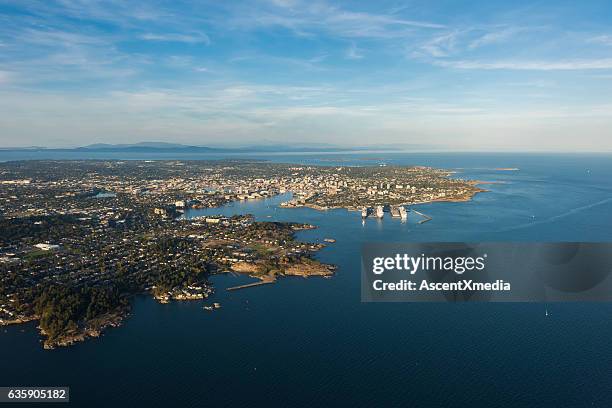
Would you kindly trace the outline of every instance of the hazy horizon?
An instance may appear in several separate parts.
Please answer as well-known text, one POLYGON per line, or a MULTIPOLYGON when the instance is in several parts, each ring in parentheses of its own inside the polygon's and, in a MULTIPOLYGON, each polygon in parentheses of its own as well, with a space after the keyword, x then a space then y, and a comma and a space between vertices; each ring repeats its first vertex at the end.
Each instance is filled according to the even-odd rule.
POLYGON ((218 2, 175 1, 135 2, 62 0, 25 2, 0 0, 0 147, 27 147, 70 148, 98 143, 127 144, 151 141, 215 147, 279 144, 355 146, 408 145, 431 151, 493 151, 612 152, 612 102, 612 14, 606 0, 579 4, 569 1, 474 2, 458 5, 451 1, 416 1, 348 2, 281 0, 218 2))
MULTIPOLYGON (((438 153, 444 154, 453 153, 478 154, 482 153, 495 154, 545 154, 608 155, 612 154, 612 150, 600 149, 596 146, 592 146, 591 150, 560 149, 548 148, 498 149, 472 149, 463 147, 447 146, 414 146, 398 144, 375 145, 327 145, 323 143, 303 144, 273 144, 270 140, 263 143, 209 144, 177 144, 173 147, 153 146, 153 148, 175 152, 180 148, 185 148, 185 153, 189 153, 189 148, 210 148, 212 154, 216 149, 220 153, 237 154, 249 154, 314 153, 327 154, 354 153, 358 154, 363 153, 375 154, 382 153, 413 153, 417 154, 438 153)), ((140 141, 135 143, 116 144, 96 143, 88 145, 79 145, 59 147, 30 145, 31 146, 0 146, 0 151, 10 152, 15 151, 79 151, 84 148, 88 151, 105 151, 99 149, 111 149, 107 152, 127 152, 130 147, 152 147, 147 144, 167 143, 172 146, 172 142, 140 141)), ((145 150, 152 152, 156 150, 145 150)))

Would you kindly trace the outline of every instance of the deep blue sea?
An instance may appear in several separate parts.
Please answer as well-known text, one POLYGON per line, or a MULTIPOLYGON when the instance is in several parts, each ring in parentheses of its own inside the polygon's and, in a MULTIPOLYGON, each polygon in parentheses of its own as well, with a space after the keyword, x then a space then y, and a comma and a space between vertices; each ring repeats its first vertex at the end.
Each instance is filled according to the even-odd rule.
MULTIPOLYGON (((418 225, 413 214, 406 224, 392 218, 362 221, 359 213, 336 210, 321 212, 306 208, 284 209, 277 206, 285 197, 234 203, 217 209, 195 210, 187 215, 251 213, 259 219, 304 222, 317 225, 319 229, 300 232, 298 238, 316 242, 328 237, 338 240, 318 253, 319 260, 339 265, 334 278, 285 278, 274 284, 229 293, 223 289, 250 279, 228 275, 214 277, 216 292, 211 300, 222 303, 222 309, 207 313, 200 301, 159 304, 144 295, 135 299, 132 313, 122 327, 108 330, 102 337, 65 349, 43 351, 34 323, 0 329, 0 385, 71 386, 72 405, 85 407, 138 406, 156 407, 237 406, 320 406, 385 407, 611 407, 612 395, 612 305, 607 303, 541 304, 512 303, 430 304, 360 302, 360 247, 363 242, 448 241, 612 241, 612 155, 471 154, 375 154, 273 155, 268 160, 322 165, 426 165, 457 170, 456 177, 498 182, 482 186, 490 190, 465 203, 437 203, 417 206, 434 220, 418 225), (496 168, 520 168, 516 171, 501 171, 496 168)), ((205 159, 210 157, 106 157, 97 158, 138 159, 205 159)), ((23 159, 0 152, 0 160, 23 159)))

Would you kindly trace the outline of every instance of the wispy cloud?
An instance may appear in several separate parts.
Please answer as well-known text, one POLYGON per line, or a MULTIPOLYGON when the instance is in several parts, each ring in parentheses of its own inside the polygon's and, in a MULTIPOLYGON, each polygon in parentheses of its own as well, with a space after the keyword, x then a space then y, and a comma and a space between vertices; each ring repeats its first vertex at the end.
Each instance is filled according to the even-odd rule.
POLYGON ((84 22, 99 21, 126 27, 133 26, 137 22, 171 21, 169 19, 173 17, 173 13, 166 10, 158 4, 150 3, 143 3, 134 1, 130 2, 126 2, 113 0, 81 0, 33 1, 25 2, 8 0, 7 3, 13 3, 27 10, 29 14, 40 17, 51 18, 64 18, 68 17, 80 20, 84 22))
POLYGON ((527 27, 500 26, 468 26, 466 27, 458 27, 442 30, 438 30, 430 36, 420 36, 419 41, 411 46, 412 51, 411 55, 416 57, 425 56, 436 58, 446 58, 452 56, 471 53, 481 48, 493 45, 497 45, 507 42, 522 33, 530 31, 527 27))
POLYGON ((513 27, 505 28, 488 32, 471 41, 468 46, 469 49, 474 49, 506 41, 510 39, 517 34, 526 30, 523 28, 513 27))
MULTIPOLYGON (((152 2, 108 0, 0 0, 6 8, 0 16, 0 139, 2 134, 29 135, 31 143, 52 131, 77 141, 85 135, 122 138, 130 134, 145 140, 159 135, 196 140, 201 136, 250 139, 266 134, 279 138, 343 137, 351 141, 388 133, 404 139, 407 134, 422 134, 448 142, 458 133, 480 143, 505 126, 508 135, 520 128, 522 134, 538 135, 555 122, 560 127, 574 119, 575 128, 597 121, 601 133, 612 125, 612 117, 606 97, 612 90, 611 35, 600 29, 606 25, 573 24, 575 16, 562 16, 552 0, 545 0, 530 9, 466 3, 452 10, 425 2, 409 2, 399 8, 366 1, 336 2, 329 0, 238 0, 229 2, 184 0, 152 2)), ((589 5, 573 10, 577 15, 589 5)))
POLYGON ((423 53, 429 56, 437 58, 446 57, 454 53, 459 32, 451 32, 438 35, 428 40, 423 44, 419 48, 415 55, 423 54, 423 53))
POLYGON ((149 41, 179 42, 194 44, 197 43, 203 43, 209 45, 210 43, 210 39, 207 35, 203 33, 191 34, 167 33, 146 33, 140 36, 141 39, 149 41))
POLYGON ((588 39, 588 42, 592 43, 601 44, 608 46, 612 46, 612 35, 599 35, 588 39))
POLYGON ((291 8, 295 7, 299 5, 299 1, 297 0, 270 0, 270 3, 276 6, 286 8, 291 8))
POLYGON ((401 18, 392 14, 383 12, 377 13, 350 10, 322 1, 315 2, 294 0, 292 1, 271 1, 272 7, 265 8, 257 7, 242 8, 230 18, 230 27, 241 30, 268 27, 280 27, 290 30, 299 36, 311 36, 320 33, 325 33, 344 38, 400 38, 411 34, 416 29, 442 29, 445 25, 432 22, 401 18))
POLYGON ((11 33, 14 40, 31 45, 47 46, 57 48, 65 48, 73 46, 90 45, 100 45, 109 44, 108 39, 94 34, 87 34, 59 29, 47 28, 48 29, 30 28, 24 28, 11 33))
POLYGON ((452 61, 446 60, 437 60, 433 62, 435 65, 452 68, 470 70, 468 69, 481 70, 521 70, 544 71, 559 71, 582 70, 603 70, 612 69, 612 58, 606 58, 602 59, 584 59, 551 61, 522 61, 518 60, 496 61, 481 61, 459 60, 452 61))
POLYGON ((355 43, 351 43, 347 50, 346 51, 346 58, 354 60, 358 59, 362 59, 364 56, 360 49, 358 49, 355 43))

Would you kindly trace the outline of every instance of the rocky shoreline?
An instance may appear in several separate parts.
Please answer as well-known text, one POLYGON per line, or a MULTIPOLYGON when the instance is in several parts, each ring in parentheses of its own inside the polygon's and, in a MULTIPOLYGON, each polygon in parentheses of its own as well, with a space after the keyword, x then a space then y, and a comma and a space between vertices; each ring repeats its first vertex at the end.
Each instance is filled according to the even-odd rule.
MULTIPOLYGON (((53 339, 47 338, 43 340, 43 349, 50 350, 60 347, 64 347, 73 345, 78 342, 84 341, 89 338, 99 338, 104 330, 110 327, 119 327, 122 323, 129 313, 129 308, 119 308, 113 312, 96 318, 86 322, 80 327, 73 332, 53 339)), ((43 329, 38 326, 39 331, 42 336, 46 336, 47 335, 43 329)))
MULTIPOLYGON (((130 306, 118 308, 112 312, 81 323, 76 329, 64 335, 53 338, 49 338, 47 333, 38 324, 37 328, 41 336, 46 337, 41 340, 44 349, 51 350, 61 347, 67 347, 91 338, 99 338, 105 329, 112 327, 120 327, 123 322, 129 315, 130 306)), ((330 277, 336 269, 334 265, 324 264, 310 258, 305 258, 299 263, 289 265, 282 271, 272 271, 268 273, 262 274, 262 264, 239 262, 233 265, 231 270, 238 273, 245 274, 258 279, 263 283, 274 283, 281 276, 299 276, 304 277, 315 276, 330 277)), ((195 286, 178 289, 174 292, 157 295, 152 295, 154 299, 163 304, 173 301, 201 300, 207 298, 214 293, 213 287, 205 282, 195 286)), ((0 320, 0 326, 16 325, 38 320, 40 316, 33 315, 29 316, 21 316, 8 320, 0 320)), ((317 227, 305 224, 297 226, 295 230, 312 229, 317 227)), ((319 244, 318 249, 324 245, 319 244)), ((151 293, 150 290, 143 293, 151 293)))

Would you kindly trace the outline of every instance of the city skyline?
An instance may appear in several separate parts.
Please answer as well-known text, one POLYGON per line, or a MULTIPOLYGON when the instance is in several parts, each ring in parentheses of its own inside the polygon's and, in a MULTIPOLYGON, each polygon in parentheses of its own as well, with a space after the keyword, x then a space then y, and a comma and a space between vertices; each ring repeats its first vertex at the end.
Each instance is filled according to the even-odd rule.
POLYGON ((32 2, 0 1, 0 147, 40 146, 72 147, 98 143, 130 143, 158 141, 205 146, 255 145, 259 143, 333 144, 342 146, 409 145, 435 150, 539 151, 612 151, 612 142, 608 134, 612 124, 612 33, 607 2, 593 1, 579 5, 573 2, 477 2, 459 6, 449 2, 338 2, 287 0, 248 2, 162 2, 66 1, 32 2))

